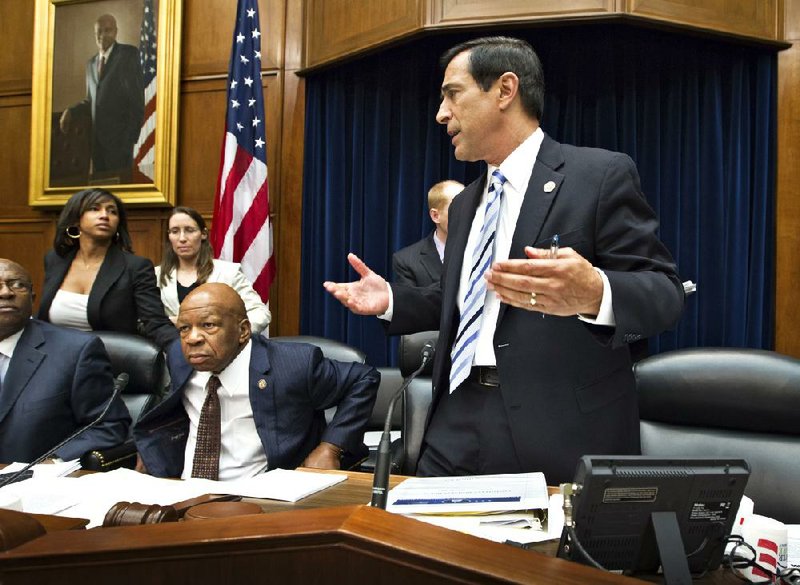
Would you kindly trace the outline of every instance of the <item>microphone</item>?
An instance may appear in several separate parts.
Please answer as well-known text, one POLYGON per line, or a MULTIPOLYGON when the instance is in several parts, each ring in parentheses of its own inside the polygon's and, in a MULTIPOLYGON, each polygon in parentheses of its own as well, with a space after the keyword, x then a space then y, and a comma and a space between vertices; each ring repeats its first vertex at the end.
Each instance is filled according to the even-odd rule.
POLYGON ((396 402, 410 384, 424 369, 433 357, 435 350, 433 343, 428 341, 421 350, 421 364, 409 377, 405 379, 390 401, 382 435, 379 444, 377 452, 372 491, 371 506, 385 509, 387 501, 388 481, 391 462, 391 422, 396 402))
POLYGON ((62 447, 74 439, 100 422, 106 415, 111 405, 128 384, 129 378, 128 374, 123 372, 116 377, 113 384, 113 391, 110 399, 107 403, 98 417, 77 431, 33 461, 15 473, 10 473, 0 474, 0 488, 12 483, 25 479, 29 479, 33 474, 31 468, 51 456, 62 447))

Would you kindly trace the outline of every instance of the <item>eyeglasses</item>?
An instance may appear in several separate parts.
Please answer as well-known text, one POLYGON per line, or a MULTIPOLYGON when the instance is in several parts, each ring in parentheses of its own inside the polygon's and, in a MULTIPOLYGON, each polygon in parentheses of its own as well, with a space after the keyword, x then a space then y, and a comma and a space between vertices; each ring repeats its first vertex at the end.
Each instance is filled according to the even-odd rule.
POLYGON ((199 228, 193 227, 188 227, 180 228, 177 227, 168 229, 168 234, 171 236, 180 236, 182 232, 187 236, 191 236, 199 232, 199 228))
POLYGON ((0 280, 0 290, 4 284, 10 290, 15 293, 23 293, 30 292, 32 288, 32 284, 23 280, 13 279, 11 280, 0 280))
POLYGON ((734 575, 742 579, 747 580, 742 571, 752 567, 757 575, 763 578, 765 583, 783 583, 789 585, 800 585, 800 569, 791 567, 777 571, 756 561, 758 557, 754 548, 739 535, 729 536, 726 542, 734 544, 730 551, 723 559, 722 564, 733 570, 734 575))

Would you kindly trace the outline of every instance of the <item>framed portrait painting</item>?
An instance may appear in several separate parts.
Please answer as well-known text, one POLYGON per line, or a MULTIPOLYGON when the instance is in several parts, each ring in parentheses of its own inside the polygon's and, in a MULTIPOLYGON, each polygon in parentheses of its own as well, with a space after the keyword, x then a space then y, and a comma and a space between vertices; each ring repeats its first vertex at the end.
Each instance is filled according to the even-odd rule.
POLYGON ((36 0, 35 17, 29 203, 33 206, 61 206, 76 191, 92 186, 101 186, 111 190, 129 204, 165 205, 174 203, 180 63, 180 33, 182 0, 36 0))

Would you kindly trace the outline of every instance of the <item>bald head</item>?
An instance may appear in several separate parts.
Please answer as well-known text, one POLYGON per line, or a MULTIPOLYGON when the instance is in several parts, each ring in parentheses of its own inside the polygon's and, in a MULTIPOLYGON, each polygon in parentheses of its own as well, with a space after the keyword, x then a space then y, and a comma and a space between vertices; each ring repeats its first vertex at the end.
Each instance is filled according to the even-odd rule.
POLYGON ((181 304, 176 324, 180 334, 182 350, 187 361, 197 370, 219 372, 228 366, 250 339, 251 329, 244 303, 238 293, 228 285, 221 283, 207 283, 198 287, 188 294, 181 304))
POLYGON ((11 260, 0 258, 0 340, 4 339, 23 329, 32 315, 32 309, 33 295, 30 275, 22 266, 11 260))
POLYGON ((99 51, 105 51, 116 41, 117 33, 117 25, 115 17, 110 14, 104 14, 98 18, 95 24, 95 38, 99 51))

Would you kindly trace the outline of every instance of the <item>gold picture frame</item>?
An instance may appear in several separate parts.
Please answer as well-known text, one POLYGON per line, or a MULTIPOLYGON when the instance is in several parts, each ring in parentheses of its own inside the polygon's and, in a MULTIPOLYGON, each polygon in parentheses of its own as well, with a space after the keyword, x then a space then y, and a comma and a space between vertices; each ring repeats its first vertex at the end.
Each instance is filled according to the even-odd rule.
MULTIPOLYGON (((35 0, 29 204, 34 207, 60 207, 77 191, 94 185, 111 190, 127 204, 161 206, 174 204, 177 158, 182 0, 35 0), (145 6, 152 8, 157 41, 155 45, 155 96, 147 106, 149 93, 140 94, 139 88, 145 89, 140 64, 138 81, 127 83, 121 76, 124 69, 129 78, 134 62, 138 63, 140 35, 144 34, 145 6), (120 163, 119 152, 133 156, 128 146, 136 119, 155 123, 155 129, 143 151, 152 144, 153 149, 147 160, 140 163, 120 163), (104 72, 100 59, 102 27, 112 27, 117 44, 110 51, 104 72), (117 94, 116 111, 110 115, 111 105, 102 116, 99 107, 104 97, 98 98, 103 80, 107 96, 117 94), (134 114, 120 116, 120 101, 136 102, 134 114), (126 119, 127 129, 120 131, 114 120, 126 119), (65 123, 64 111, 71 113, 65 123)), ((139 140, 143 140, 148 133, 143 131, 139 140)))

